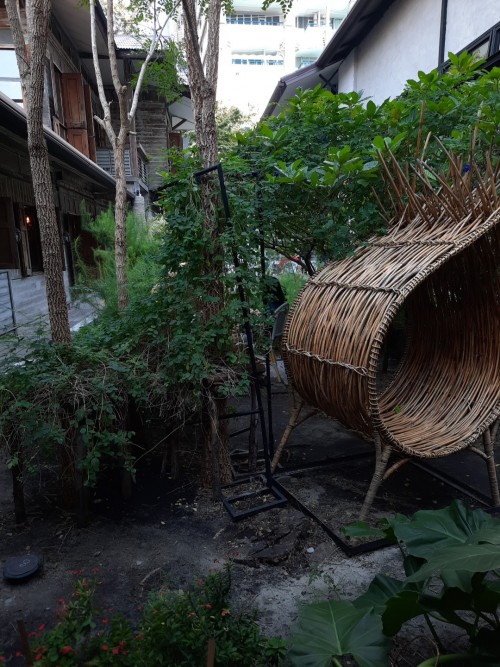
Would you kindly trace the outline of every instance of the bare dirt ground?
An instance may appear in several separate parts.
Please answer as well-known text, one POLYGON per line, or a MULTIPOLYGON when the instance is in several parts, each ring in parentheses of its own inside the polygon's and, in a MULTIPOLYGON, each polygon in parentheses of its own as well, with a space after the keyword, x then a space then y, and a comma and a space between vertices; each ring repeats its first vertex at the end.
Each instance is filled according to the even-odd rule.
MULTIPOLYGON (((76 528, 72 517, 58 507, 51 488, 34 479, 28 502, 29 520, 23 525, 15 525, 11 499, 10 478, 4 466, 0 479, 0 565, 7 557, 33 552, 43 557, 43 572, 21 586, 0 582, 0 648, 9 657, 19 648, 14 623, 23 617, 29 630, 54 622, 59 598, 68 598, 76 571, 98 568, 101 581, 97 601, 104 615, 121 610, 134 618, 150 592, 168 584, 176 588, 188 585, 209 570, 229 561, 233 563, 235 605, 259 608, 261 625, 269 635, 288 636, 301 602, 337 595, 352 597, 360 593, 378 571, 401 576, 400 558, 395 547, 348 558, 319 525, 289 504, 233 523, 220 502, 192 482, 193 470, 185 468, 179 480, 159 477, 157 460, 139 470, 132 502, 121 506, 110 489, 97 489, 93 495, 92 520, 87 528, 76 528)), ((355 519, 371 475, 373 463, 370 447, 329 419, 317 415, 294 431, 291 441, 289 460, 279 474, 281 483, 334 530, 355 519), (357 458, 334 462, 333 457, 356 454, 357 458)), ((408 465, 386 483, 379 494, 372 516, 446 506, 455 497, 462 497, 436 476, 408 465)), ((422 628, 414 628, 411 637, 396 644, 393 664, 412 665, 433 654, 430 642, 422 628)), ((284 385, 274 384, 273 393, 275 436, 279 439, 289 415, 289 400, 284 385)), ((485 478, 466 460, 474 484, 487 493, 485 478)), ((235 445, 239 450, 246 445, 245 436, 240 436, 235 445)), ((23 664, 23 660, 12 658, 10 664, 23 664)), ((461 458, 454 463, 464 471, 461 458)), ((238 430, 237 422, 230 430, 238 430)))

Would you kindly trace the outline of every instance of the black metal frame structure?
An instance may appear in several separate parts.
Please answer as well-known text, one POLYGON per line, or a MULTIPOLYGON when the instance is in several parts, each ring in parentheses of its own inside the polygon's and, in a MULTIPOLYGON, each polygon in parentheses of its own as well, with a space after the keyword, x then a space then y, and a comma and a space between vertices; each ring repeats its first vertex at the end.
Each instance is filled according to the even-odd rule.
MULTIPOLYGON (((223 415, 220 419, 231 419, 244 416, 258 415, 261 427, 262 451, 264 462, 264 472, 243 475, 235 481, 221 489, 221 502, 233 521, 237 521, 274 508, 282 506, 288 502, 318 525, 347 556, 354 556, 391 546, 386 540, 380 539, 364 542, 360 544, 352 544, 339 533, 333 529, 283 485, 271 472, 271 463, 274 453, 274 444, 271 385, 269 355, 266 355, 267 424, 256 360, 252 331, 244 288, 240 274, 237 270, 241 265, 236 247, 233 245, 233 263, 236 270, 238 295, 240 299, 251 371, 251 382, 255 392, 257 403, 257 409, 243 410, 223 415), (254 500, 258 502, 247 509, 238 509, 237 503, 254 500), (265 495, 271 496, 274 500, 259 503, 258 499, 265 495), (254 487, 235 494, 235 490, 246 486, 254 487)), ((414 466, 430 474, 475 500, 487 505, 490 499, 468 486, 457 482, 450 476, 435 470, 420 461, 410 461, 414 466)), ((228 229, 232 229, 229 203, 222 166, 220 163, 194 173, 194 176, 199 182, 203 176, 216 172, 218 177, 222 203, 226 222, 228 229)), ((338 462, 369 456, 373 456, 373 452, 361 452, 306 464, 287 470, 281 466, 277 476, 281 478, 304 469, 331 466, 338 462)), ((261 271, 264 276, 266 270, 263 235, 261 233, 261 271)), ((248 426, 229 435, 234 436, 250 431, 248 426)), ((486 511, 493 513, 500 513, 500 508, 487 507, 486 511)), ((166 188, 179 184, 179 180, 164 186, 166 188)), ((258 184, 258 174, 252 173, 247 176, 256 178, 258 184)))

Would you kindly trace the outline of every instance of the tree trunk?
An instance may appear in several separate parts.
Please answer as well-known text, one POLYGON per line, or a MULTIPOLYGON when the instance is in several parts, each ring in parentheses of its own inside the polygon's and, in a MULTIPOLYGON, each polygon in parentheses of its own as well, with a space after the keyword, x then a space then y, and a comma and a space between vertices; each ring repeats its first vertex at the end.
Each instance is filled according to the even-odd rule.
MULTIPOLYGON (((219 28, 221 8, 221 0, 210 0, 206 8, 208 29, 207 50, 204 68, 201 58, 197 26, 197 12, 194 0, 182 0, 189 82, 194 114, 196 141, 204 169, 218 163, 217 125, 215 115, 219 44, 219 28)), ((219 419, 227 410, 227 398, 217 397, 217 382, 213 388, 203 393, 203 424, 202 483, 207 486, 211 484, 215 494, 222 484, 229 482, 232 478, 227 421, 219 419)), ((209 295, 217 299, 203 306, 203 316, 207 322, 224 308, 224 288, 221 278, 224 271, 223 251, 219 239, 223 230, 217 215, 217 201, 219 194, 211 174, 201 180, 201 204, 204 214, 204 223, 213 243, 204 253, 203 262, 204 270, 214 278, 207 287, 209 295)))
POLYGON ((202 455, 201 481, 205 488, 212 488, 214 499, 219 497, 221 487, 232 480, 232 470, 228 444, 228 420, 220 418, 226 413, 227 399, 218 397, 213 387, 206 387, 203 392, 202 407, 203 448, 202 455))
POLYGON ((11 470, 13 486, 13 496, 15 512, 15 517, 16 523, 23 523, 26 519, 26 513, 24 493, 23 472, 23 457, 21 445, 19 443, 14 450, 14 454, 17 458, 17 463, 12 466, 11 470))
POLYGON ((6 0, 6 7, 13 37, 26 106, 27 120, 28 146, 35 202, 39 223, 51 334, 54 342, 67 343, 71 341, 67 303, 64 286, 61 242, 55 208, 48 152, 43 130, 43 109, 45 62, 50 16, 50 0, 33 0, 28 5, 27 19, 29 40, 29 50, 26 46, 20 23, 16 0, 6 0))
POLYGON ((119 310, 125 309, 127 303, 127 257, 126 238, 127 196, 126 179, 124 161, 124 156, 126 136, 125 132, 121 131, 115 142, 114 151, 116 188, 115 203, 115 253, 118 306, 119 310))

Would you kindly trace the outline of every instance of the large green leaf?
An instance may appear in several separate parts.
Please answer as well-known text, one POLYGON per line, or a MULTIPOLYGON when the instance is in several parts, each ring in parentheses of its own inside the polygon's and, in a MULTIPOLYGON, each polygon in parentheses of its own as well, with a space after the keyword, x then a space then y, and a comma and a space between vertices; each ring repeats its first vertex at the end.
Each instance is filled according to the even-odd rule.
POLYGON ((500 522, 497 521, 493 526, 486 525, 473 533, 470 537, 468 541, 471 543, 486 543, 500 545, 500 522))
POLYGON ((292 634, 291 662, 296 667, 330 667, 333 658, 338 658, 351 655, 360 667, 387 667, 390 641, 383 633, 381 619, 371 611, 367 613, 364 609, 358 609, 350 602, 333 600, 328 602, 317 603, 301 607, 299 614, 298 629, 292 634))
POLYGON ((500 549, 497 545, 483 544, 479 545, 471 544, 458 544, 458 545, 444 549, 439 550, 435 557, 429 558, 427 563, 422 566, 419 570, 407 579, 408 582, 418 582, 433 576, 439 576, 459 571, 474 573, 477 572, 485 572, 500 568, 500 549))
POLYGON ((391 521, 396 537, 403 542, 409 554, 428 560, 435 555, 436 551, 450 546, 463 544, 469 541, 474 541, 473 534, 480 529, 500 528, 500 522, 481 510, 472 510, 459 501, 454 501, 450 506, 441 510, 424 510, 416 512, 409 522, 391 521))
POLYGON ((399 630, 405 622, 422 614, 423 610, 419 604, 419 584, 411 584, 383 575, 377 575, 372 581, 367 591, 352 602, 358 609, 371 610, 382 617, 384 635, 393 637, 399 630))
POLYGON ((409 620, 422 615, 425 611, 420 604, 420 594, 418 590, 408 587, 402 590, 396 595, 387 601, 386 608, 382 616, 384 634, 391 637, 399 632, 403 624, 409 620))
POLYGON ((403 581, 381 574, 375 576, 365 593, 353 601, 354 606, 359 609, 363 609, 367 611, 371 609, 377 614, 382 615, 385 611, 388 600, 402 591, 405 585, 403 581))

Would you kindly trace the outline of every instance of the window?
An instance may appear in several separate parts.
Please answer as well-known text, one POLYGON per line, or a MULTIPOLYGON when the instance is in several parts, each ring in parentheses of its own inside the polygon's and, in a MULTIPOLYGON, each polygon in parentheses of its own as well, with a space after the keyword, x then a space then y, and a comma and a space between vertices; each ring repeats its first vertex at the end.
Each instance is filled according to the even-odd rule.
POLYGON ((230 24, 257 25, 270 25, 274 26, 281 25, 280 16, 275 15, 273 16, 263 14, 235 13, 236 14, 226 16, 226 22, 230 24))
POLYGON ((9 97, 15 102, 23 107, 23 101, 21 81, 17 64, 15 52, 13 49, 0 49, 0 91, 9 97))
POLYGON ((284 61, 281 59, 261 57, 262 58, 249 57, 248 56, 244 57, 232 58, 232 65, 259 65, 261 66, 266 65, 283 65, 284 61))
POLYGON ((308 65, 312 64, 316 62, 316 58, 314 57, 300 57, 296 58, 296 65, 297 69, 299 69, 308 65))
POLYGON ((296 16, 296 27, 299 28, 305 29, 308 27, 314 27, 318 25, 317 16, 313 15, 306 16, 296 16))
POLYGON ((334 17, 330 19, 330 26, 333 30, 337 30, 341 24, 343 20, 343 18, 334 17))

